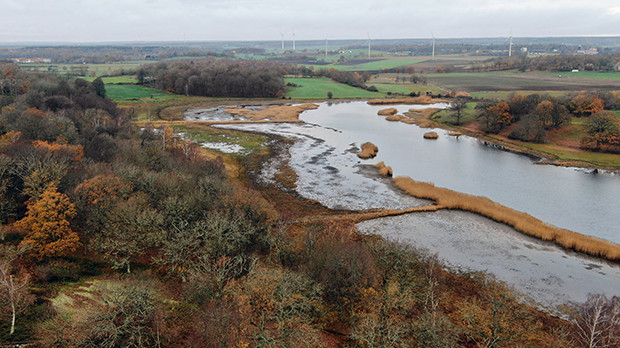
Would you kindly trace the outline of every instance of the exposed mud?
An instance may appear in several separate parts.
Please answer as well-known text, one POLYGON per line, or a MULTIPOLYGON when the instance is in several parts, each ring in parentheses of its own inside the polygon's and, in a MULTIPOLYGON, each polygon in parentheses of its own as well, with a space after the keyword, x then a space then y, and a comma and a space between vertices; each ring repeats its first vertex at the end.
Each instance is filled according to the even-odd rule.
POLYGON ((620 295, 620 266, 566 251, 549 243, 525 236, 511 228, 474 214, 458 211, 442 210, 430 213, 418 213, 382 218, 362 222, 357 225, 362 233, 380 235, 388 239, 395 240, 426 248, 432 253, 438 253, 439 257, 451 268, 466 271, 481 271, 491 273, 550 312, 558 312, 557 307, 570 301, 584 302, 587 298, 588 293, 604 293, 609 296, 620 295))

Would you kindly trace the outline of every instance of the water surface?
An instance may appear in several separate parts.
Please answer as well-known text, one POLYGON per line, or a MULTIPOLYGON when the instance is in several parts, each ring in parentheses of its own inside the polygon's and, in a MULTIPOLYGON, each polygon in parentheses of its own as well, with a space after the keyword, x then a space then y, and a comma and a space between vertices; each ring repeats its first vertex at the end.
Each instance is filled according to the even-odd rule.
MULTIPOLYGON (((523 155, 500 150, 467 136, 449 137, 446 130, 434 129, 441 136, 436 140, 423 140, 423 134, 431 130, 398 122, 390 122, 377 115, 377 111, 387 106, 372 106, 362 102, 322 104, 319 109, 306 111, 300 116, 304 121, 340 131, 331 135, 326 141, 336 144, 372 142, 380 148, 376 158, 364 162, 371 163, 382 161, 393 168, 395 176, 407 176, 419 181, 433 182, 436 186, 448 188, 460 192, 484 196, 511 208, 528 213, 545 222, 584 234, 620 243, 620 176, 608 173, 591 174, 586 170, 535 164, 535 159, 523 155)), ((402 113, 413 106, 394 106, 402 113)))

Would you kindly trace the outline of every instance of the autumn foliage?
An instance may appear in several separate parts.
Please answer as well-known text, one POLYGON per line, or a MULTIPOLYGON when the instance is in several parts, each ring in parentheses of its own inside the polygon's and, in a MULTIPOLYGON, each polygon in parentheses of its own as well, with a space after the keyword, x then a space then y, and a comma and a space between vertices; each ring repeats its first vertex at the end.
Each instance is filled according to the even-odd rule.
POLYGON ((76 212, 74 205, 70 202, 67 196, 58 192, 56 186, 52 186, 43 192, 39 200, 30 204, 26 216, 15 224, 15 228, 27 235, 22 242, 22 245, 31 248, 30 251, 36 258, 40 260, 62 256, 69 255, 77 249, 80 245, 79 237, 77 233, 72 230, 70 226, 70 220, 75 216, 76 212))

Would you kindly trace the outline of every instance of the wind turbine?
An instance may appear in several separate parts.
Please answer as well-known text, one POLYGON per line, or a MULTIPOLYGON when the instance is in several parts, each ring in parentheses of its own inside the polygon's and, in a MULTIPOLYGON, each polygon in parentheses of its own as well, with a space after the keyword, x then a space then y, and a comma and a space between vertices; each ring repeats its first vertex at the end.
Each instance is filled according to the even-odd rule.
POLYGON ((297 50, 296 49, 295 34, 293 31, 293 51, 297 50))
POLYGON ((432 37, 432 60, 436 59, 435 58, 435 38, 433 33, 431 33, 432 37))
POLYGON ((280 31, 281 37, 281 48, 283 52, 284 50, 284 34, 281 32, 280 31))
POLYGON ((372 57, 371 56, 371 42, 369 33, 367 33, 368 37, 368 58, 372 57))
POLYGON ((328 40, 326 35, 325 42, 325 56, 327 59, 328 51, 328 40))
POLYGON ((509 39, 509 52, 508 56, 511 57, 513 42, 513 40, 512 33, 509 39))

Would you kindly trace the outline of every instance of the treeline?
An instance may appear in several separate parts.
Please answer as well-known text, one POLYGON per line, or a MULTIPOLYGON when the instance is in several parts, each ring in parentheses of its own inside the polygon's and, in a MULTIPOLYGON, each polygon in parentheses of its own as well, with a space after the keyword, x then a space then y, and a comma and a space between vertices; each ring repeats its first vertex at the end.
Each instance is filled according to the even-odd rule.
MULTIPOLYGON (((476 104, 476 117, 480 121, 482 129, 488 133, 498 133, 506 128, 511 129, 507 137, 524 141, 541 143, 545 142, 548 131, 566 126, 570 121, 572 117, 579 117, 586 118, 583 124, 586 134, 581 141, 581 146, 590 150, 612 152, 620 152, 620 123, 614 111, 620 106, 620 98, 609 92, 596 92, 567 95, 562 97, 552 97, 548 95, 532 94, 526 96, 522 95, 515 95, 504 101, 482 100, 476 104)), ((453 117, 460 123, 460 118, 459 108, 463 108, 461 103, 454 107, 453 117)))
POLYGON ((265 61, 222 60, 218 59, 203 59, 205 60, 165 62, 142 66, 138 72, 138 83, 174 93, 195 96, 220 97, 274 98, 283 96, 284 90, 284 83, 283 76, 287 74, 286 66, 265 61))
POLYGON ((181 46, 158 46, 154 45, 144 46, 119 46, 54 46, 32 47, 22 47, 0 48, 0 59, 35 58, 41 58, 50 59, 53 64, 101 64, 131 61, 154 60, 154 61, 178 57, 196 56, 200 57, 215 56, 226 56, 226 54, 214 52, 215 47, 192 47, 191 45, 181 46))
POLYGON ((510 70, 514 69, 522 71, 538 71, 565 72, 575 70, 586 71, 609 72, 615 71, 615 67, 620 61, 620 54, 611 55, 599 54, 595 55, 579 54, 565 54, 563 55, 549 55, 537 57, 519 56, 498 58, 488 62, 479 63, 475 64, 473 69, 477 71, 510 70))

